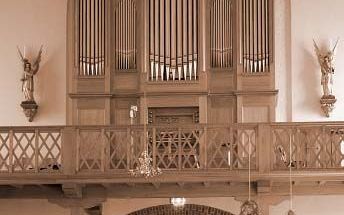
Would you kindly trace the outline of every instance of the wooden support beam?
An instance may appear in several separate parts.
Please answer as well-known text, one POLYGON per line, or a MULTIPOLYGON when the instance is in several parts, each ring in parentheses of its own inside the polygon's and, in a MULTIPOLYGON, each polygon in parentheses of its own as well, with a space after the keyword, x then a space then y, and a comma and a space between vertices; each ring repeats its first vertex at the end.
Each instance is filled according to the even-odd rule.
POLYGON ((24 185, 20 184, 12 184, 8 186, 12 187, 16 189, 20 189, 19 190, 23 189, 24 185))
POLYGON ((271 181, 265 180, 260 180, 258 181, 257 182, 257 193, 270 193, 271 191, 271 181))
POLYGON ((155 183, 157 182, 151 184, 156 188, 154 189, 159 189, 161 184, 159 183, 155 183))
POLYGON ((102 205, 97 205, 97 206, 85 209, 85 213, 88 215, 102 215, 102 205))
POLYGON ((324 186, 327 182, 328 181, 318 181, 319 186, 324 186))
POLYGON ((67 183, 62 185, 62 190, 67 198, 75 198, 79 199, 82 198, 82 185, 78 184, 71 183, 67 183))
POLYGON ((211 185, 211 183, 209 182, 203 182, 203 185, 207 188, 209 188, 211 185))
POLYGON ((134 183, 126 183, 127 186, 131 188, 135 187, 137 185, 134 183))
POLYGON ((112 184, 108 183, 103 183, 102 186, 107 189, 111 189, 113 187, 112 184))
POLYGON ((185 182, 177 182, 177 184, 180 188, 184 188, 185 184, 185 182))

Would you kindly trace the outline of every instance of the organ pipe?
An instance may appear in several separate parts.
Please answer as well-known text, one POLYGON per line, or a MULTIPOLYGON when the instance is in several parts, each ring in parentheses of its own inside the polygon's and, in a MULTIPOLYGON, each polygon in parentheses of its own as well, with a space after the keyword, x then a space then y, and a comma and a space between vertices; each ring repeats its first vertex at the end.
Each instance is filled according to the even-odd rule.
POLYGON ((105 67, 105 36, 106 32, 105 25, 105 14, 106 0, 78 0, 77 4, 78 6, 78 35, 77 33, 78 41, 78 48, 77 48, 79 75, 82 76, 100 76, 104 75, 105 67))
POLYGON ((271 44, 270 38, 271 28, 270 30, 271 4, 271 0, 243 0, 242 7, 242 26, 243 32, 242 39, 243 47, 242 45, 243 53, 243 64, 244 72, 249 73, 257 73, 268 72, 270 69, 271 58, 270 42, 271 44))
POLYGON ((232 50, 233 44, 233 33, 232 24, 233 20, 232 15, 233 14, 232 7, 232 0, 213 0, 211 7, 211 15, 210 19, 211 27, 211 36, 210 34, 211 42, 211 66, 214 68, 231 68, 233 65, 233 60, 232 56, 233 48, 232 50))
POLYGON ((149 54, 150 66, 149 79, 152 81, 185 80, 197 80, 198 42, 198 0, 148 0, 149 16, 149 54))
POLYGON ((136 30, 136 6, 134 0, 122 0, 117 3, 114 14, 115 32, 115 37, 116 37, 114 45, 115 55, 115 66, 114 64, 116 70, 129 70, 136 69, 136 43, 135 38, 136 38, 135 34, 136 30))

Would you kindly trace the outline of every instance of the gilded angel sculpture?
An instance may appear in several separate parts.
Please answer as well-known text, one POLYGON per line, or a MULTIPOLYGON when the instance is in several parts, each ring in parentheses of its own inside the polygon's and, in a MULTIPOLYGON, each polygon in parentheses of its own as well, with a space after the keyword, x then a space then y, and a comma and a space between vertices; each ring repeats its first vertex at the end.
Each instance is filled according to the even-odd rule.
POLYGON ((22 84, 22 90, 26 102, 34 102, 34 82, 33 78, 36 73, 38 72, 41 59, 42 50, 43 46, 41 46, 40 50, 37 57, 35 59, 32 63, 26 58, 23 55, 19 49, 18 47, 18 49, 19 55, 20 53, 21 60, 23 64, 23 68, 24 70, 22 80, 21 78, 22 84))
POLYGON ((338 39, 336 43, 332 50, 330 50, 324 54, 322 53, 321 52, 318 46, 314 40, 313 39, 316 55, 317 55, 319 64, 320 64, 322 77, 321 78, 321 83, 323 90, 323 97, 328 97, 332 95, 333 75, 335 71, 334 65, 335 51, 339 40, 338 39))

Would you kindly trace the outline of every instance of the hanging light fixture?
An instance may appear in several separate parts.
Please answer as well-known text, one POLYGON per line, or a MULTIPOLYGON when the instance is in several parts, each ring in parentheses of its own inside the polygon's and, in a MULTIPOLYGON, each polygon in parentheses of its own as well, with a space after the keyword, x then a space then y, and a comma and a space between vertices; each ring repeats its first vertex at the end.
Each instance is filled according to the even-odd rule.
POLYGON ((129 170, 129 174, 136 177, 141 176, 145 177, 146 178, 157 176, 161 174, 162 172, 160 168, 157 168, 153 167, 152 163, 152 159, 149 155, 147 150, 144 150, 139 158, 139 163, 135 169, 131 169, 129 170))
POLYGON ((249 141, 248 145, 249 143, 248 167, 248 173, 249 191, 249 195, 248 200, 244 202, 241 206, 240 213, 240 215, 260 215, 258 204, 253 200, 251 200, 251 144, 249 141))
POLYGON ((289 191, 290 197, 290 207, 288 213, 288 215, 296 215, 296 214, 293 210, 293 189, 292 185, 293 187, 292 176, 292 149, 291 138, 289 141, 289 183, 290 193, 289 191))
MULTIPOLYGON (((154 167, 152 163, 153 159, 150 157, 148 148, 147 135, 147 127, 146 122, 147 124, 146 114, 144 114, 144 135, 144 149, 139 158, 138 157, 139 162, 136 167, 135 169, 130 169, 129 172, 130 175, 136 177, 142 176, 146 178, 158 176, 162 174, 162 170, 158 167, 154 167)), ((144 92, 144 109, 146 109, 147 108, 146 95, 144 92)), ((131 136, 131 147, 133 147, 133 139, 131 136)), ((135 116, 137 115, 135 114, 130 114, 130 117, 135 116)), ((133 150, 132 153, 133 155, 133 150)))
POLYGON ((174 198, 170 198, 170 203, 175 207, 183 207, 185 205, 186 201, 187 200, 183 197, 172 197, 174 198))

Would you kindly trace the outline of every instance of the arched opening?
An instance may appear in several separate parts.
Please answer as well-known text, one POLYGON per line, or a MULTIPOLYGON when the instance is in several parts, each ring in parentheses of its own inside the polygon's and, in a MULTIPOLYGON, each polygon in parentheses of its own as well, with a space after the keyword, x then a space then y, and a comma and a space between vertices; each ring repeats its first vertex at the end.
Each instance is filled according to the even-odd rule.
POLYGON ((233 215, 232 213, 228 212, 215 208, 207 206, 191 204, 186 204, 185 206, 178 208, 180 207, 175 207, 172 205, 163 205, 146 208, 138 211, 133 212, 127 215, 147 215, 145 214, 153 215, 164 214, 185 215, 233 215))

